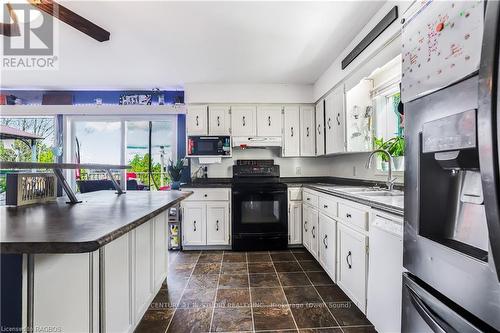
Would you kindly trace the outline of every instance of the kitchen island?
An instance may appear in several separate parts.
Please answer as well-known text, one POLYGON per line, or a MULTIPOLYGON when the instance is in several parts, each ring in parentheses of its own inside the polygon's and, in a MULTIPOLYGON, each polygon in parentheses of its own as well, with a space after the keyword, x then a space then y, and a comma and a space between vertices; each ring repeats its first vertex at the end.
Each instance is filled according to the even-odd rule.
POLYGON ((2 255, 2 305, 10 304, 6 314, 2 308, 2 326, 29 328, 37 330, 71 332, 114 331, 127 332, 133 331, 166 278, 168 259, 167 241, 168 209, 188 197, 192 193, 179 191, 165 192, 129 192, 123 195, 117 195, 112 191, 101 191, 80 195, 81 204, 67 205, 63 197, 52 203, 19 207, 0 207, 0 248, 2 255))

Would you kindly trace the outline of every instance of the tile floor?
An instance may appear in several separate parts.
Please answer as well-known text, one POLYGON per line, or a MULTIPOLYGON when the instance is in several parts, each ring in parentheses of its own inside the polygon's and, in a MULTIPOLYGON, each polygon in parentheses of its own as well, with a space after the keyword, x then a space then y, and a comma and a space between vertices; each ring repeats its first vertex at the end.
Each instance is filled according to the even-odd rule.
POLYGON ((202 251, 171 252, 169 258, 170 263, 167 280, 157 295, 135 332, 153 333, 158 332, 304 332, 367 333, 376 332, 371 324, 338 286, 334 284, 321 267, 305 249, 293 249, 285 251, 256 252, 202 251))

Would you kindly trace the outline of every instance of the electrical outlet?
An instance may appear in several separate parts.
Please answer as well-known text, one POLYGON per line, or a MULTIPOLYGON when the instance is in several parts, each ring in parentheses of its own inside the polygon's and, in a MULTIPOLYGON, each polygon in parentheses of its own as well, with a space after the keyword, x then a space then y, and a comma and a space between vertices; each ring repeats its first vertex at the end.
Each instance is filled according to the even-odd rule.
POLYGON ((353 166, 353 176, 356 176, 357 171, 356 166, 353 166))
POLYGON ((302 174, 301 169, 301 167, 296 167, 295 169, 295 173, 298 177, 299 176, 302 174))

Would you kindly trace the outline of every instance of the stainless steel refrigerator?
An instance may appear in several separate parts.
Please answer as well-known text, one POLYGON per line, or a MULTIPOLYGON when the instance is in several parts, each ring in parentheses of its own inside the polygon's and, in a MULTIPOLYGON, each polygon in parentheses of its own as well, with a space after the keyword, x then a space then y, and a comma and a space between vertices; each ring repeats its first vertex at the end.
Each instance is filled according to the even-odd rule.
POLYGON ((499 57, 500 3, 496 1, 436 1, 420 3, 417 11, 405 21, 402 31, 403 57, 402 99, 404 103, 406 152, 405 181, 404 266, 409 271, 403 275, 403 299, 402 332, 500 332, 500 168, 498 137, 500 133, 500 119, 497 115, 499 91, 499 57))

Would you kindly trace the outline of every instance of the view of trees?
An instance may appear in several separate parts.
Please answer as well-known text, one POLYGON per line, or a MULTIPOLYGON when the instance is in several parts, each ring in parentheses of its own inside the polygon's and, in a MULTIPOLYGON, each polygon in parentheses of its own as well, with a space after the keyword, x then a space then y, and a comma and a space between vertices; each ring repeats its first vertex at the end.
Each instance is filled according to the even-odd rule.
MULTIPOLYGON (((0 118, 0 124, 21 130, 30 133, 38 135, 48 140, 36 140, 36 160, 39 162, 54 162, 54 155, 50 146, 46 142, 50 140, 54 135, 55 126, 54 125, 54 118, 0 118)), ((12 145, 6 146, 4 142, 0 142, 0 160, 5 161, 32 161, 32 154, 31 149, 28 143, 21 140, 15 140, 12 145)))
MULTIPOLYGON (((133 158, 129 163, 132 168, 129 172, 135 172, 138 178, 142 183, 146 185, 151 186, 151 189, 157 189, 162 185, 161 178, 161 164, 153 162, 151 167, 153 184, 149 184, 149 176, 148 174, 150 155, 145 153, 142 157, 136 153, 133 158)), ((163 173, 163 184, 168 184, 170 181, 167 173, 163 173)))

